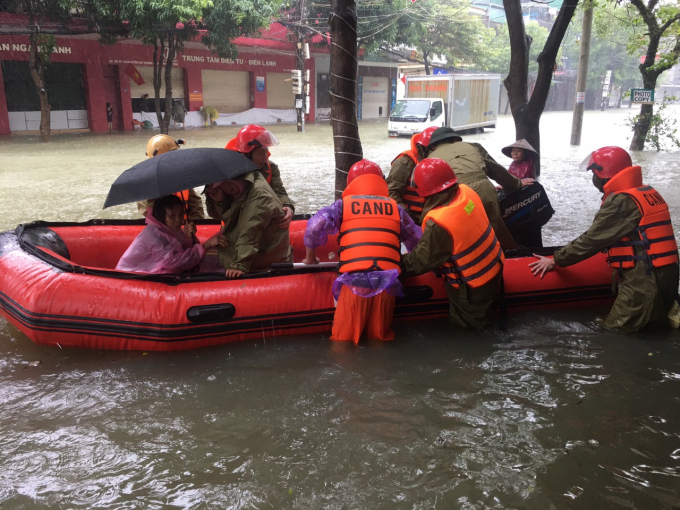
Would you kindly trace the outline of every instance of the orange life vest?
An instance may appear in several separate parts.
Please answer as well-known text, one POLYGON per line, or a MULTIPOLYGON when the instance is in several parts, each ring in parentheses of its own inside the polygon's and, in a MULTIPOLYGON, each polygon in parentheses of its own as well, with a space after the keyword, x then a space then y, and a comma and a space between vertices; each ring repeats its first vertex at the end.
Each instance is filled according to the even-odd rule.
POLYGON ((639 166, 633 166, 625 169, 609 180, 604 186, 605 198, 612 194, 624 194, 633 199, 642 215, 639 225, 635 230, 640 235, 640 240, 633 240, 629 236, 625 236, 608 249, 609 264, 615 269, 628 269, 634 267, 637 260, 644 260, 647 264, 647 272, 651 273, 651 267, 661 267, 678 262, 678 249, 672 225, 668 206, 662 197, 653 187, 642 185, 641 170, 639 166), (643 249, 641 254, 635 255, 635 246, 639 246, 643 249))
MULTIPOLYGON (((422 212, 425 201, 425 199, 419 196, 411 174, 411 176, 402 196, 402 200, 406 208, 409 213, 414 213, 416 216, 422 212)), ((416 138, 420 135, 419 133, 411 137, 411 149, 403 152, 396 157, 391 163, 402 157, 408 157, 416 166, 419 161, 417 148, 415 142, 416 138)))
POLYGON ((184 216, 184 220, 189 222, 188 211, 189 190, 185 190, 183 191, 174 193, 174 195, 181 199, 183 204, 184 216))
POLYGON ((474 288, 482 286, 501 272, 505 257, 487 217, 481 199, 470 187, 460 184, 458 192, 449 204, 430 210, 423 220, 423 231, 425 231, 426 223, 430 219, 449 233, 453 241, 452 257, 437 272, 444 277, 445 282, 457 288, 462 282, 474 288))
POLYGON ((338 271, 342 273, 358 271, 374 271, 396 269, 400 271, 401 254, 400 249, 400 218, 398 206, 394 200, 388 198, 387 186, 383 178, 375 175, 367 174, 356 178, 343 193, 343 213, 339 238, 339 262, 338 271))

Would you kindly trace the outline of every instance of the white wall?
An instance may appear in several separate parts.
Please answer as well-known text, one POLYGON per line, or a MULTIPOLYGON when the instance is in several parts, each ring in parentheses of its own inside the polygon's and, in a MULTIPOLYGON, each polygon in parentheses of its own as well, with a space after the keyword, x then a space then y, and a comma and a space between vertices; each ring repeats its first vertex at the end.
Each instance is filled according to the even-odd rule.
MULTIPOLYGON (((50 128, 56 130, 79 129, 88 129, 87 110, 74 110, 56 111, 52 110, 50 116, 50 128)), ((11 132, 24 131, 38 131, 40 128, 41 111, 31 111, 29 112, 10 112, 8 113, 11 132)))

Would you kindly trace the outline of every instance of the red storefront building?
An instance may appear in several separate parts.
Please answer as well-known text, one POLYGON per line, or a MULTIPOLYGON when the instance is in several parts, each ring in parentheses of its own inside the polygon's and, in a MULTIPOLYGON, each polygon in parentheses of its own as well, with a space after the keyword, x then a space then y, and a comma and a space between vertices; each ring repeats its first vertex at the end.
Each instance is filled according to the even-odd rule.
MULTIPOLYGON (((110 46, 100 44, 98 35, 92 35, 56 36, 57 48, 52 55, 47 80, 52 111, 51 122, 52 129, 88 129, 95 131, 107 131, 106 103, 111 103, 114 112, 113 125, 115 130, 133 130, 134 111, 140 110, 140 99, 145 93, 154 98, 152 75, 153 47, 142 45, 140 41, 124 39, 110 46), (136 71, 143 78, 140 85, 129 77, 136 71)), ((271 111, 287 120, 294 109, 294 96, 289 78, 296 65, 296 48, 287 39, 287 29, 275 23, 262 38, 240 38, 234 41, 238 49, 238 57, 227 60, 211 53, 200 43, 189 42, 177 56, 172 72, 173 99, 182 101, 188 112, 197 112, 201 106, 211 106, 222 114, 234 114, 255 109, 271 111)), ((35 88, 28 72, 29 41, 27 36, 0 36, 0 134, 39 130, 40 113, 35 88)), ((363 109, 363 118, 387 116, 395 95, 398 63, 360 62, 360 117, 363 109)), ((326 118, 329 112, 329 61, 327 49, 312 50, 311 58, 305 62, 310 72, 310 104, 309 119, 326 118)), ((3 23, 26 18, 0 13, 3 23)))

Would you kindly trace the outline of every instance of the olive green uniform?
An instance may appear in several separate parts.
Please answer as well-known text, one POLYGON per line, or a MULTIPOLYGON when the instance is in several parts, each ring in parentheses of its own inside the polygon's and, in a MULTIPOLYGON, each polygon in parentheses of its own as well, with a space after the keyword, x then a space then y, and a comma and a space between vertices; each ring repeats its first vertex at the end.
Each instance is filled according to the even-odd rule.
MULTIPOLYGON (((189 221, 200 220, 205 218, 203 202, 201 198, 193 189, 189 189, 187 203, 189 221)), ((138 212, 144 216, 147 214, 147 208, 151 207, 152 208, 155 202, 155 199, 139 201, 137 204, 138 212)))
MULTIPOLYGON (((499 275, 480 287, 474 288, 462 284, 458 289, 446 283, 446 290, 450 305, 450 321, 458 326, 480 330, 484 328, 489 322, 489 311, 497 296, 501 273, 499 275)), ((453 250, 453 241, 448 231, 438 225, 432 220, 427 220, 422 237, 412 252, 402 257, 403 274, 407 276, 419 275, 440 268, 451 257, 453 250)), ((452 200, 459 187, 455 186, 427 198, 423 212, 423 218, 432 209, 443 206, 452 200)))
POLYGON ((288 197, 287 192, 283 184, 281 177, 279 168, 276 164, 269 160, 269 164, 271 171, 271 183, 270 185, 272 189, 281 202, 283 207, 289 207, 293 212, 295 209, 295 205, 293 201, 288 197))
POLYGON ((522 187, 521 180, 511 175, 503 166, 496 163, 480 145, 463 142, 455 142, 453 143, 442 143, 436 146, 428 156, 430 158, 438 158, 447 162, 455 172, 459 183, 465 184, 478 194, 483 204, 490 223, 503 249, 516 249, 518 246, 503 221, 497 194, 495 187, 489 180, 490 178, 499 183, 508 194, 518 190, 522 187))
POLYGON ((403 196, 407 187, 410 183, 415 164, 412 159, 405 155, 395 159, 391 166, 390 171, 386 179, 388 187, 389 197, 396 201, 411 217, 417 225, 421 225, 421 214, 410 210, 403 202, 403 196))
POLYGON ((260 172, 250 172, 242 178, 247 184, 246 190, 239 198, 228 197, 218 206, 206 195, 206 205, 211 216, 222 220, 225 226, 223 235, 228 239, 230 246, 218 248, 219 264, 226 269, 236 269, 246 273, 252 270, 267 268, 273 263, 292 262, 293 253, 289 238, 289 230, 280 228, 280 223, 285 215, 281 203, 260 172), (224 212, 218 217, 219 207, 224 212))
MULTIPOLYGON (((648 326, 667 329, 669 325, 667 315, 668 311, 672 306, 678 290, 678 263, 656 268, 648 275, 646 261, 635 261, 635 267, 618 271, 618 290, 617 297, 605 322, 605 326, 626 331, 638 331, 648 326)), ((606 199, 597 213, 590 228, 576 239, 554 253, 555 264, 559 267, 566 267, 582 261, 611 246, 625 236, 629 236, 633 240, 640 241, 640 236, 635 230, 643 216, 632 198, 622 194, 612 194, 606 199)), ((635 255, 643 253, 641 246, 635 246, 635 255)))

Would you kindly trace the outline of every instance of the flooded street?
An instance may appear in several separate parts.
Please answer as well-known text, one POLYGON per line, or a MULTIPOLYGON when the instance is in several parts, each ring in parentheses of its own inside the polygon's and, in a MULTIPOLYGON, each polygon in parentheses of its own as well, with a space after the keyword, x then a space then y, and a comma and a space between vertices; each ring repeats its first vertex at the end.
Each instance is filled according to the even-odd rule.
MULTIPOLYGON (((446 320, 397 324, 395 342, 346 345, 328 341, 328 335, 281 337, 184 352, 127 352, 68 350, 38 346, 0 318, 0 507, 11 509, 325 508, 552 509, 680 509, 680 335, 676 332, 623 336, 595 329, 593 319, 607 309, 511 311, 507 334, 492 328, 481 334, 453 330, 446 320)), ((39 144, 37 137, 19 136, 0 141, 0 193, 3 201, 0 232, 34 220, 63 221, 137 217, 134 204, 101 210, 111 182, 125 169, 141 160, 151 132, 119 134, 56 135, 51 144, 39 144)), ((542 231, 545 245, 563 245, 588 227, 601 201, 588 172, 577 172, 578 163, 592 150, 607 145, 629 146, 630 133, 624 122, 630 111, 586 112, 581 148, 570 148, 571 112, 545 113, 542 122, 542 181, 557 213, 542 231)), ((330 124, 318 124, 299 135, 293 126, 270 127, 282 143, 271 152, 298 213, 310 213, 333 201, 334 165, 330 124)), ((642 165, 645 181, 658 189, 669 204, 676 231, 680 232, 680 152, 633 154, 634 163, 642 165)), ((365 157, 378 162, 386 172, 392 159, 409 146, 407 139, 389 139, 385 121, 360 124, 365 157)), ((463 138, 483 144, 501 164, 511 163, 499 150, 514 140, 512 118, 502 116, 495 130, 463 138)), ((172 131, 170 136, 187 138, 187 147, 221 147, 239 130, 235 127, 172 131)))

